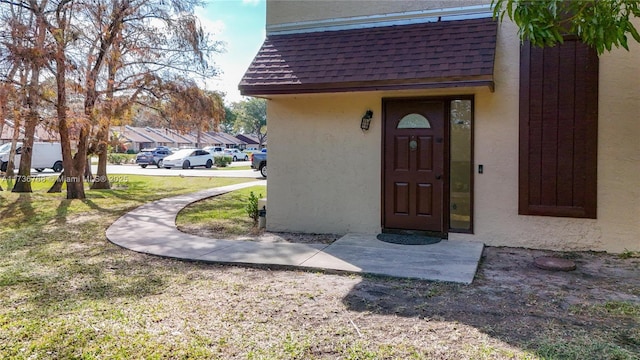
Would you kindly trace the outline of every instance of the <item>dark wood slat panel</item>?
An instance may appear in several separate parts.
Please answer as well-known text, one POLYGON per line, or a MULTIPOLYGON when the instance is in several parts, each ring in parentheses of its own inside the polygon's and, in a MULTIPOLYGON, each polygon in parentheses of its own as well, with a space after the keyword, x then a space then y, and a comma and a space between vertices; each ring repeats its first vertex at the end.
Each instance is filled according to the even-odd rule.
POLYGON ((520 63, 519 120, 519 174, 519 197, 518 210, 519 214, 527 214, 530 202, 530 193, 531 189, 529 176, 530 172, 530 166, 529 159, 530 139, 529 135, 530 129, 530 99, 531 87, 530 83, 531 51, 530 45, 526 43, 521 46, 520 63))
POLYGON ((542 124, 543 122, 541 145, 542 149, 541 162, 541 198, 540 205, 556 205, 557 197, 557 184, 558 128, 559 86, 558 82, 559 76, 559 47, 544 48, 544 58, 543 65, 544 69, 543 90, 542 99, 543 97, 542 124))
POLYGON ((598 130, 598 121, 599 67, 599 59, 595 50, 583 44, 580 45, 586 51, 587 65, 585 73, 587 93, 585 98, 586 106, 585 131, 586 135, 585 154, 586 152, 585 187, 585 202, 584 206, 587 218, 597 218, 597 168, 598 130))
POLYGON ((599 60, 595 52, 574 38, 567 38, 565 43, 554 48, 532 48, 526 43, 521 50, 520 128, 519 213, 527 215, 539 215, 595 218, 597 213, 597 198, 598 70, 599 60))
POLYGON ((544 53, 542 48, 531 48, 530 72, 529 77, 530 81, 529 100, 529 126, 528 141, 529 147, 527 150, 529 154, 528 164, 529 168, 529 193, 528 204, 541 204, 541 187, 542 181, 541 177, 542 155, 543 107, 544 53))
POLYGON ((559 87, 558 100, 558 132, 557 147, 558 151, 557 184, 557 206, 574 206, 574 183, 578 180, 574 175, 574 161, 576 154, 574 145, 575 121, 574 105, 576 101, 576 80, 575 76, 576 66, 576 42, 568 42, 559 49, 559 64, 558 83, 559 87))

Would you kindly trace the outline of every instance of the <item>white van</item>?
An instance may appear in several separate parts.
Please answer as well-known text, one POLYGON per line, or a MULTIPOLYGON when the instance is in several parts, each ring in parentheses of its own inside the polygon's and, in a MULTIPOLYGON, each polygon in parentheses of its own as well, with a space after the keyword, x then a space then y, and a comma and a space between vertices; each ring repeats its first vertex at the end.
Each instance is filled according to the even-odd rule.
MULTIPOLYGON (((63 168, 61 145, 59 142, 34 142, 33 147, 32 160, 31 167, 40 172, 46 168, 50 168, 55 172, 61 172, 63 168)), ((6 172, 11 146, 11 142, 0 145, 0 171, 6 172)), ((14 161, 14 167, 18 170, 22 151, 22 143, 18 142, 16 145, 16 153, 14 161)))

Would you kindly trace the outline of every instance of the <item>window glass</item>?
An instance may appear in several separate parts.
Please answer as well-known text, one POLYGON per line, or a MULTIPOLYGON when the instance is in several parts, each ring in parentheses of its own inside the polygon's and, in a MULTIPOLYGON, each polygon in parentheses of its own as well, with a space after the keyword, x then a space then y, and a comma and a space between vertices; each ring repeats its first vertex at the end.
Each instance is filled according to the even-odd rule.
POLYGON ((414 113, 406 115, 402 118, 398 124, 397 128, 400 129, 423 128, 431 128, 430 123, 427 118, 419 114, 414 113))
POLYGON ((456 230, 471 230, 471 198, 472 154, 471 150, 472 104, 471 100, 452 100, 450 106, 450 177, 450 228, 456 230))

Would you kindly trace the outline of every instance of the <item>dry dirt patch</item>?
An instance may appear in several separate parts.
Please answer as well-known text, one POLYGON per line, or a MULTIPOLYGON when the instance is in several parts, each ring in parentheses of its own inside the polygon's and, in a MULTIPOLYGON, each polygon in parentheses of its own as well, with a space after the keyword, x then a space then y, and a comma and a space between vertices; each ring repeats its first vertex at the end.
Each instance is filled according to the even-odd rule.
MULTIPOLYGON (((595 252, 556 252, 518 248, 486 247, 474 283, 468 286, 457 284, 364 276, 360 281, 326 275, 326 280, 313 281, 316 289, 321 288, 323 296, 313 296, 314 308, 324 309, 321 315, 306 317, 307 327, 322 329, 332 315, 325 312, 336 305, 329 302, 322 305, 323 299, 340 299, 356 322, 353 329, 366 329, 368 339, 383 342, 390 337, 410 337, 413 329, 420 332, 419 338, 424 339, 426 333, 432 332, 434 345, 416 344, 417 348, 430 347, 429 354, 439 356, 450 352, 464 355, 467 347, 476 348, 481 344, 508 355, 512 346, 516 354, 523 350, 544 355, 546 347, 551 348, 549 358, 594 358, 616 358, 619 350, 625 355, 618 358, 640 358, 640 257, 623 258, 617 255, 595 252), (576 270, 568 272, 543 270, 534 266, 534 259, 543 256, 553 256, 571 259, 577 266, 576 270), (336 283, 349 282, 347 294, 344 287, 336 283), (320 283, 332 280, 334 285, 320 283), (390 321, 389 315, 398 320, 390 321)), ((235 238, 242 240, 310 243, 335 241, 339 236, 262 232, 235 238)), ((283 281, 270 282, 270 286, 284 293, 292 291, 285 272, 278 275, 283 281)), ((212 235, 193 229, 189 230, 200 235, 212 235)))

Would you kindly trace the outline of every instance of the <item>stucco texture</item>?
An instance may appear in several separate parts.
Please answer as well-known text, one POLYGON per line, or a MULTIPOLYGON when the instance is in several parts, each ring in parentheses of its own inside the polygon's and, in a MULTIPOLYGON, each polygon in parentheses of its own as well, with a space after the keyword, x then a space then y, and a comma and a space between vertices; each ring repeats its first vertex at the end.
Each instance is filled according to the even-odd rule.
POLYGON ((270 230, 318 233, 378 233, 381 229, 381 141, 382 137, 381 98, 386 97, 461 95, 475 95, 474 165, 484 164, 484 174, 474 173, 474 234, 449 234, 449 238, 484 242, 488 245, 560 250, 594 250, 618 253, 627 250, 640 251, 640 117, 640 45, 633 43, 631 51, 615 50, 600 57, 598 164, 598 219, 576 219, 518 215, 518 149, 519 39, 514 25, 506 22, 499 28, 495 72, 495 93, 486 88, 324 94, 289 96, 272 96, 268 102, 269 136, 268 226, 270 230), (364 132, 359 129, 360 119, 368 108, 374 111, 371 130, 364 132))

